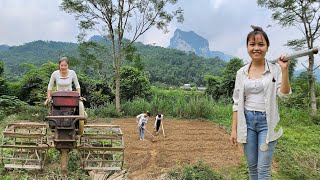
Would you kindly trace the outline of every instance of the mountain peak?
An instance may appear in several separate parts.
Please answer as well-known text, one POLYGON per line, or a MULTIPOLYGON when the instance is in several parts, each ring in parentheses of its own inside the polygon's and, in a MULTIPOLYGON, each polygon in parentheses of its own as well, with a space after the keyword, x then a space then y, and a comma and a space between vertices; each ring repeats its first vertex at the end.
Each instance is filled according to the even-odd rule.
POLYGON ((196 54, 204 57, 208 54, 209 50, 209 45, 208 40, 207 40, 199 35, 192 31, 186 32, 179 29, 176 29, 174 33, 174 36, 170 39, 170 43, 169 48, 179 49, 180 50, 189 52, 187 51, 191 51, 196 53, 196 54))
POLYGON ((180 30, 181 29, 176 29, 174 33, 174 36, 170 39, 170 43, 169 48, 172 48, 181 50, 187 52, 193 52, 198 55, 207 58, 217 57, 225 61, 229 61, 232 57, 232 56, 222 53, 224 52, 216 51, 210 51, 209 47, 209 43, 208 40, 199 35, 193 31, 188 31, 188 32, 180 30))
POLYGON ((200 41, 207 42, 208 46, 209 45, 208 40, 207 40, 193 31, 188 31, 188 32, 180 30, 181 29, 176 29, 174 33, 174 35, 181 35, 192 41, 200 41))

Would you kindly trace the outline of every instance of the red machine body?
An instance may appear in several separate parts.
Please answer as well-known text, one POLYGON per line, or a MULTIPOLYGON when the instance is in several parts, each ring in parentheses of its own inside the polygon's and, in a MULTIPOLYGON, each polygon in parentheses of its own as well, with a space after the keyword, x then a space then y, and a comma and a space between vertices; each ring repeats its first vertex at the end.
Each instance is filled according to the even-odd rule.
POLYGON ((56 107, 78 107, 79 105, 79 93, 75 91, 56 91, 58 92, 54 92, 52 95, 53 104, 52 105, 56 107))

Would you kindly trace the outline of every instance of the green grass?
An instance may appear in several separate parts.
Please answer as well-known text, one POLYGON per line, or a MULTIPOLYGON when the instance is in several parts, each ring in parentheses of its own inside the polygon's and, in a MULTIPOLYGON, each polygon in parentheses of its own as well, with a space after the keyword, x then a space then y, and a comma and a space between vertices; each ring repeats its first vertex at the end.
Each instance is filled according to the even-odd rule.
POLYGON ((185 164, 174 169, 170 171, 169 170, 168 176, 167 178, 171 180, 222 180, 224 179, 223 176, 213 170, 207 165, 200 161, 198 163, 191 165, 189 164, 185 164))

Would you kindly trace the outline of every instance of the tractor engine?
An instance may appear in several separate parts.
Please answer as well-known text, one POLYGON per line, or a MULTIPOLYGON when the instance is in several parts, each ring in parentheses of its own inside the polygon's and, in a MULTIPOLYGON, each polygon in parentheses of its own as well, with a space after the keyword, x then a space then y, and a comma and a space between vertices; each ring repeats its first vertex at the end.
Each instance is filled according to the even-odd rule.
POLYGON ((81 117, 79 115, 79 93, 74 91, 57 91, 52 94, 52 105, 50 115, 46 117, 49 123, 49 127, 55 132, 54 142, 56 149, 73 149, 76 145, 76 135, 79 130, 79 121, 81 117))

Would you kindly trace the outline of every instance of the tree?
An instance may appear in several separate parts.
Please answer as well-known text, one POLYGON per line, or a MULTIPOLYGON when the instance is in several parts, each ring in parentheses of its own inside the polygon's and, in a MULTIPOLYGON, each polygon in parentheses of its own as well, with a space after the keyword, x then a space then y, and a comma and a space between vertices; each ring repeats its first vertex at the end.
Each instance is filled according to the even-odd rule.
POLYGON ((133 44, 127 43, 123 50, 124 50, 125 54, 125 59, 126 59, 131 62, 132 66, 136 68, 140 71, 143 71, 145 67, 145 65, 143 61, 142 62, 141 54, 137 52, 137 49, 135 45, 133 44))
POLYGON ((78 76, 79 81, 81 89, 81 94, 86 100, 84 103, 85 107, 95 108, 96 107, 103 106, 108 103, 113 101, 114 99, 114 95, 108 83, 108 81, 104 80, 97 80, 93 79, 86 75, 80 73, 78 76))
POLYGON ((149 96, 151 93, 151 86, 148 78, 140 71, 136 68, 128 66, 122 66, 121 69, 120 75, 121 79, 121 99, 127 100, 131 100, 137 97, 145 98, 149 96))
POLYGON ((296 66, 296 65, 298 61, 297 59, 293 59, 290 61, 289 68, 289 77, 290 83, 293 79, 294 73, 296 66))
POLYGON ((221 90, 222 78, 217 76, 207 75, 205 76, 206 86, 206 94, 211 96, 213 99, 218 100, 219 100, 220 96, 222 95, 221 90))
MULTIPOLYGON (((116 0, 118 1, 110 0, 62 0, 61 8, 68 13, 75 14, 76 19, 80 19, 80 28, 83 30, 91 30, 95 29, 99 31, 102 36, 111 40, 113 68, 116 79, 116 110, 120 113, 120 70, 122 63, 123 56, 122 51, 124 46, 123 41, 126 32, 133 32, 129 42, 129 43, 133 43, 143 34, 152 27, 156 26, 159 29, 161 29, 167 32, 167 27, 173 18, 177 17, 179 23, 183 21, 182 9, 180 8, 171 13, 166 11, 166 6, 170 4, 176 4, 177 0, 116 0), (102 26, 100 29, 97 25, 102 22, 102 26)), ((86 33, 82 33, 79 37, 83 37, 86 33)))
POLYGON ((24 67, 28 69, 28 72, 21 78, 20 82, 20 86, 18 91, 18 95, 19 99, 24 101, 32 105, 39 104, 37 103, 42 103, 45 99, 49 80, 52 72, 57 69, 57 65, 55 63, 49 62, 47 63, 40 66, 42 67, 37 67, 31 64, 23 64, 24 67))
POLYGON ((90 41, 88 42, 81 42, 78 49, 80 57, 79 62, 74 61, 79 65, 80 65, 79 70, 79 71, 84 73, 85 74, 90 75, 94 77, 104 78, 107 74, 111 74, 111 69, 107 68, 110 64, 112 64, 111 58, 106 59, 106 57, 110 57, 110 51, 108 50, 106 45, 101 43, 90 41))
MULTIPOLYGON (((273 10, 272 18, 283 27, 294 26, 298 28, 302 32, 303 36, 302 38, 288 41, 287 45, 292 47, 297 50, 303 48, 313 49, 315 40, 319 38, 320 34, 320 0, 257 0, 258 5, 273 10)), ((315 114, 317 110, 316 96, 315 91, 315 81, 313 76, 314 66, 314 55, 309 55, 309 64, 307 69, 308 75, 308 81, 310 88, 310 93, 311 105, 312 113, 315 114)))
POLYGON ((0 76, 2 76, 4 72, 4 62, 2 61, 0 61, 0 76))
POLYGON ((7 87, 5 79, 3 76, 4 70, 4 65, 3 61, 0 61, 0 95, 2 95, 6 94, 7 87))
POLYGON ((227 97, 231 97, 233 93, 233 90, 235 85, 236 73, 243 65, 242 59, 234 58, 230 60, 230 61, 225 68, 222 75, 223 79, 222 86, 221 85, 222 90, 224 90, 227 97))
POLYGON ((306 89, 309 89, 309 85, 307 79, 308 81, 308 76, 307 72, 303 72, 299 74, 299 76, 294 79, 291 84, 292 90, 295 92, 290 96, 288 101, 282 101, 282 103, 286 105, 288 107, 302 108, 306 108, 310 106, 310 99, 309 92, 306 92, 306 89))
POLYGON ((234 58, 230 60, 230 61, 226 66, 223 71, 221 77, 217 76, 213 76, 209 75, 205 76, 205 78, 207 86, 206 92, 207 94, 212 96, 213 98, 217 100, 222 97, 226 97, 228 98, 232 96, 233 91, 235 83, 236 75, 236 73, 243 65, 242 59, 234 58))

